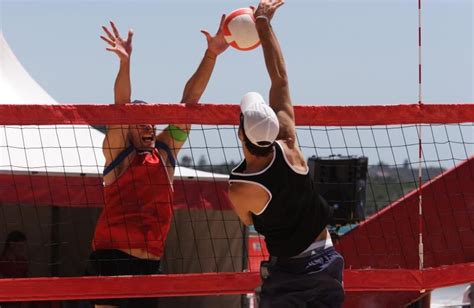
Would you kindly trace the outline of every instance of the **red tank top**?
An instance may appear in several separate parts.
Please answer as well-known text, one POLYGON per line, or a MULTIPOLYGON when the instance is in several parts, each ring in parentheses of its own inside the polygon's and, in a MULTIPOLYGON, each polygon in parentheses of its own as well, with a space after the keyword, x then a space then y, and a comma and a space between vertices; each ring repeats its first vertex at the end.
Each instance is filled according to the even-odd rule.
POLYGON ((172 215, 172 201, 173 191, 167 174, 166 167, 160 158, 156 148, 152 152, 143 154, 137 153, 126 171, 110 185, 104 187, 104 194, 105 206, 96 226, 93 242, 93 249, 143 249, 157 256, 162 256, 165 242, 170 226, 172 215))

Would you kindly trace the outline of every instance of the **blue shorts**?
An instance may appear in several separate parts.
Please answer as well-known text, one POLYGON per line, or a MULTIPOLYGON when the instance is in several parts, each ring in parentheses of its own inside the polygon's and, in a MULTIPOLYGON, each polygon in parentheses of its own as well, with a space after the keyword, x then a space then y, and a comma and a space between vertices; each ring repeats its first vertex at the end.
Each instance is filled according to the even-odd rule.
POLYGON ((262 262, 261 266, 261 270, 263 282, 261 288, 259 307, 263 308, 270 307, 274 308, 283 307, 313 307, 317 308, 334 307, 341 307, 344 300, 344 291, 342 281, 344 262, 343 257, 332 247, 320 248, 310 251, 310 255, 306 257, 292 258, 279 258, 271 257, 269 262, 262 262))

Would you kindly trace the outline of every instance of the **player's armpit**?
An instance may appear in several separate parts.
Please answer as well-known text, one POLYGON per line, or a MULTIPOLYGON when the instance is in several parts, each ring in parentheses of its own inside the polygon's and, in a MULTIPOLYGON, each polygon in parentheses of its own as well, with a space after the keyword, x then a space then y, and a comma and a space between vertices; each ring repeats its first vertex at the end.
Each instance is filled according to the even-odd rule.
POLYGON ((129 126, 127 125, 111 125, 107 127, 107 131, 103 143, 102 148, 106 161, 106 165, 113 161, 117 156, 129 146, 128 136, 129 126))
POLYGON ((253 224, 252 216, 246 205, 245 199, 245 195, 242 190, 240 183, 230 183, 229 190, 229 199, 230 199, 235 211, 242 223, 248 226, 253 224))
POLYGON ((279 140, 285 140, 290 149, 297 145, 296 140, 296 128, 294 122, 294 121, 287 113, 283 111, 280 111, 276 113, 279 121, 280 129, 279 134, 277 138, 279 140))

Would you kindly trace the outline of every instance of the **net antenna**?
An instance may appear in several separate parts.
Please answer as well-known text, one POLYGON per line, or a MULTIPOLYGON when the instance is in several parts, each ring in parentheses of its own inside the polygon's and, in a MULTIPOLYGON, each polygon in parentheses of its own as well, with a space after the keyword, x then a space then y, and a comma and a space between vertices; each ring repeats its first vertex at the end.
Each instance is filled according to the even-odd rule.
MULTIPOLYGON (((423 158, 422 135, 422 124, 417 124, 418 140, 419 145, 418 154, 418 187, 419 205, 418 203, 419 211, 419 254, 419 269, 422 270, 424 266, 424 260, 423 237, 423 207, 422 184, 422 164, 423 158)), ((418 105, 421 110, 423 108, 422 85, 422 0, 418 0, 418 105)))

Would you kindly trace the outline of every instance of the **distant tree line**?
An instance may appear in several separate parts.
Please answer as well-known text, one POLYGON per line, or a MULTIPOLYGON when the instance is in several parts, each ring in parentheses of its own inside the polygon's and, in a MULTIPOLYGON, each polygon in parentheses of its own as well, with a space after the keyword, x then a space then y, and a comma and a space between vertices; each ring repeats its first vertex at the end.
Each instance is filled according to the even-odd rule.
MULTIPOLYGON (((368 169, 366 196, 367 201, 365 211, 368 216, 382 209, 396 200, 417 188, 418 184, 418 164, 411 164, 407 160, 401 165, 390 165, 380 162, 376 165, 370 165, 368 169)), ((422 169, 422 182, 424 183, 434 178, 444 171, 445 169, 441 167, 429 166, 422 169)))
MULTIPOLYGON (((396 200, 417 188, 418 184, 418 164, 412 164, 406 159, 402 165, 390 165, 383 162, 374 165, 369 162, 367 178, 366 193, 366 202, 365 211, 367 217, 379 211, 396 200)), ((231 170, 239 163, 232 160, 228 163, 211 164, 204 155, 200 156, 198 160, 194 161, 192 157, 185 155, 180 159, 180 165, 198 170, 222 174, 230 174, 231 170)), ((434 178, 444 171, 445 169, 441 167, 431 166, 422 168, 422 177, 423 183, 434 178)))
POLYGON ((192 157, 188 155, 183 155, 180 161, 180 165, 184 167, 192 168, 197 170, 209 172, 213 173, 224 174, 229 175, 231 170, 239 163, 232 160, 228 163, 223 162, 218 164, 212 164, 208 162, 207 158, 203 155, 200 156, 197 161, 194 161, 192 157))

